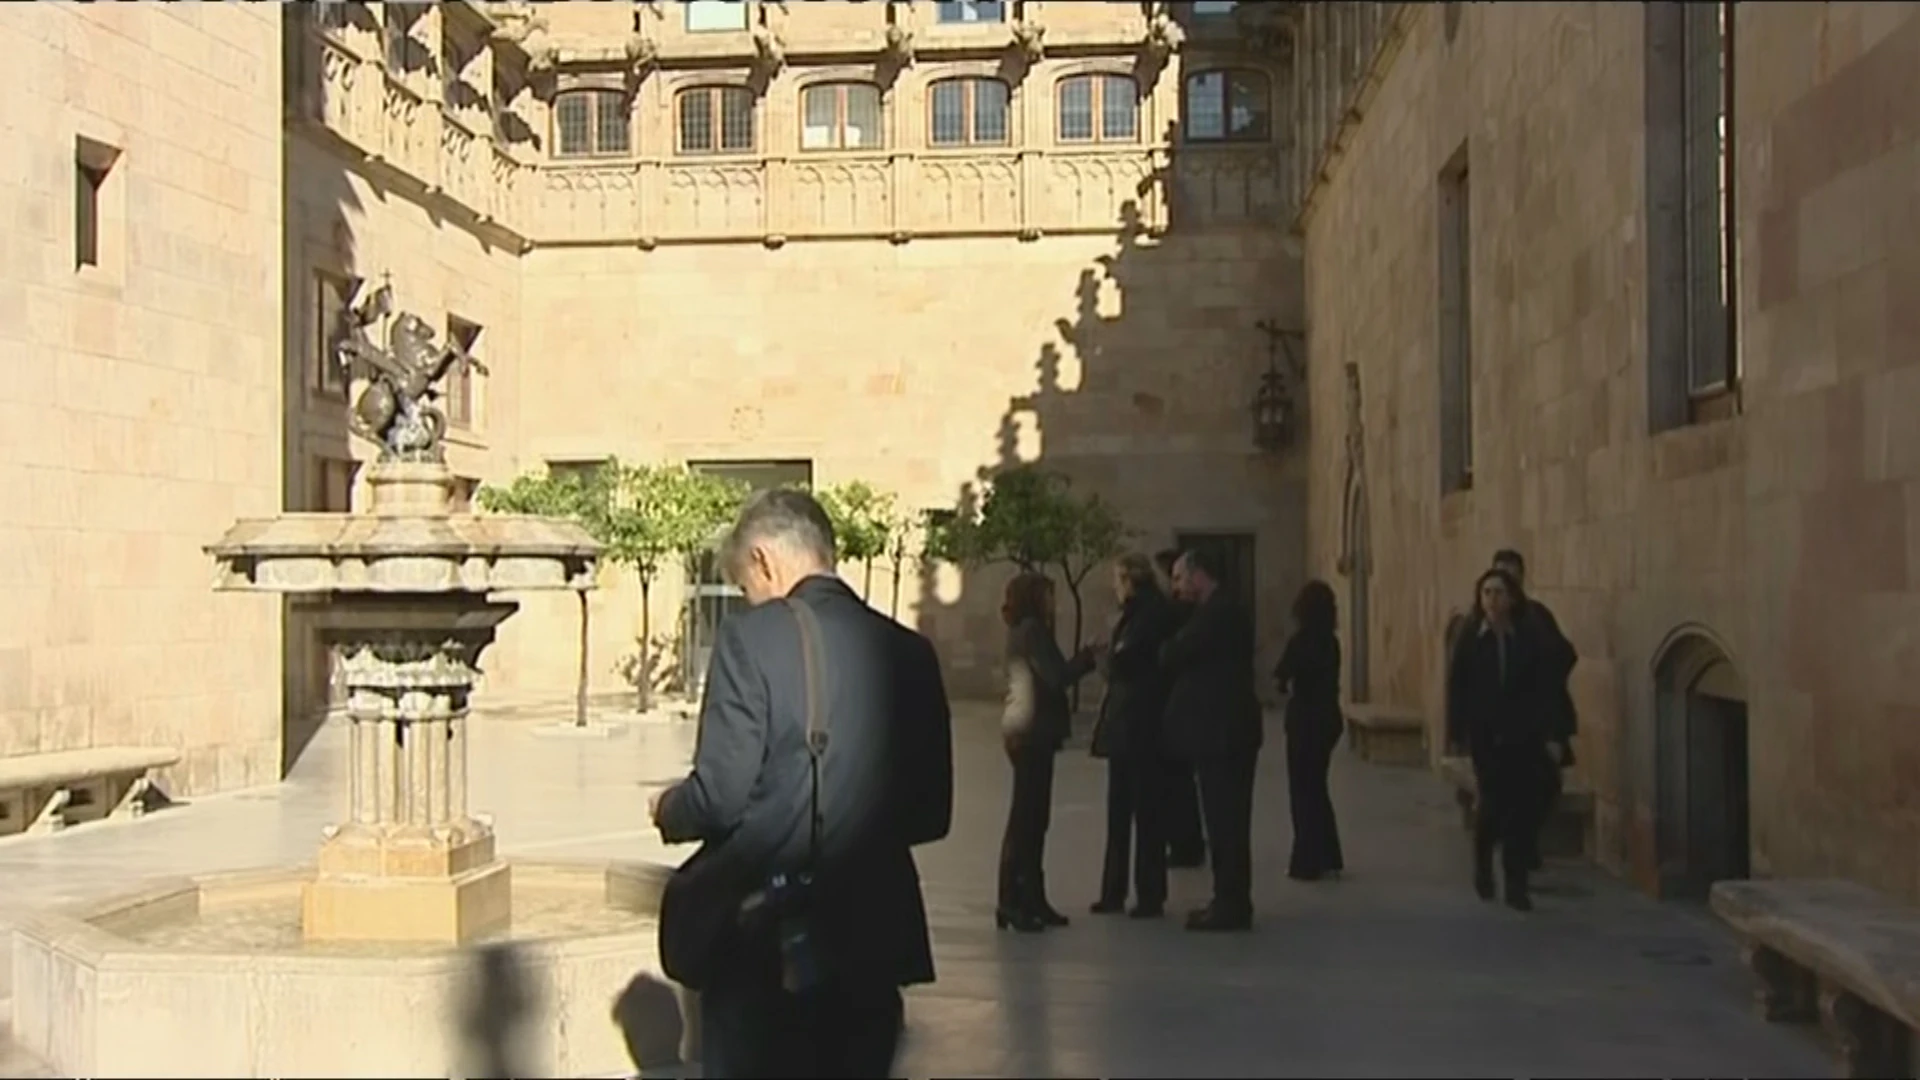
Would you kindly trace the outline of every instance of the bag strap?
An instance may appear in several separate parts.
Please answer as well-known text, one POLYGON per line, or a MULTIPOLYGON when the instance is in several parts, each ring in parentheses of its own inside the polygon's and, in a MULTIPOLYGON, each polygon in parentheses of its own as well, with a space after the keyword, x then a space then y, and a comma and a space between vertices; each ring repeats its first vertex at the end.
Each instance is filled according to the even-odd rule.
POLYGON ((784 603, 794 614, 800 639, 804 684, 805 740, 809 761, 810 780, 809 867, 818 860, 823 823, 820 801, 820 765, 829 741, 825 711, 822 635, 815 615, 804 602, 789 598, 784 603))

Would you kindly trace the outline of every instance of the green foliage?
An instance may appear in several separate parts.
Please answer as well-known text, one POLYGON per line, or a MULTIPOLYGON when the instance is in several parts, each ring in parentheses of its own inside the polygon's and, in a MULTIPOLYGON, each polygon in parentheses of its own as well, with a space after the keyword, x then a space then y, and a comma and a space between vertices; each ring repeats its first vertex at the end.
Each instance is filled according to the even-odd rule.
POLYGON ((489 485, 480 487, 474 500, 483 510, 494 513, 566 518, 576 521, 598 540, 607 542, 609 481, 615 466, 610 463, 589 471, 542 472, 519 475, 504 487, 489 485))
POLYGON ((818 490, 815 495, 833 524, 840 558, 845 561, 866 564, 889 555, 900 527, 895 495, 880 491, 865 481, 855 480, 818 490))
POLYGON ((1091 568, 1121 552, 1129 531, 1115 509, 1097 494, 1079 495, 1065 476, 1034 466, 1018 466, 996 473, 976 513, 961 509, 929 516, 927 551, 929 557, 975 566, 1004 561, 1027 571, 1040 572, 1056 567, 1067 575, 1069 586, 1077 586, 1091 568))
POLYGON ((1131 532, 1115 509, 1097 494, 1079 495, 1065 476, 1034 466, 1016 466, 996 473, 976 513, 964 506, 928 517, 927 557, 973 566, 1006 561, 1027 572, 1060 571, 1073 606, 1073 646, 1081 645, 1084 609, 1080 586, 1096 567, 1121 553, 1131 532))
POLYGON ((612 465, 606 542, 608 560, 633 568, 645 589, 650 586, 670 559, 687 560, 709 547, 738 510, 749 491, 744 483, 678 465, 612 465))
POLYGON ((1098 494, 1094 493, 1082 498, 1070 498, 1067 505, 1068 543, 1054 561, 1068 580, 1069 587, 1076 590, 1089 573, 1099 565, 1122 554, 1131 532, 1115 508, 1098 494))

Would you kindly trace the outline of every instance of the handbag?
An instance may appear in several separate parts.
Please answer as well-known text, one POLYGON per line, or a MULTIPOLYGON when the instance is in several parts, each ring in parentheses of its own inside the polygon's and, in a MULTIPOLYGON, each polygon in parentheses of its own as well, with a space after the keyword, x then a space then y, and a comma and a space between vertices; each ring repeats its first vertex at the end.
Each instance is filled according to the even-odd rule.
POLYGON ((1034 676, 1030 666, 1021 656, 1008 657, 1006 670, 1007 688, 1002 718, 1002 729, 1004 734, 1026 734, 1033 729, 1037 715, 1037 697, 1034 676))
MULTIPOLYGON (((661 894, 657 941, 664 973, 677 983, 696 992, 704 987, 726 948, 741 943, 736 931, 742 920, 742 907, 768 886, 756 864, 763 860, 729 845, 733 838, 704 842, 699 850, 671 874, 661 894)), ((809 759, 809 843, 807 865, 809 872, 818 857, 822 827, 819 788, 820 762, 827 744, 823 697, 821 636, 815 614, 803 603, 789 598, 783 602, 794 614, 800 639, 803 671, 806 749, 809 759)))

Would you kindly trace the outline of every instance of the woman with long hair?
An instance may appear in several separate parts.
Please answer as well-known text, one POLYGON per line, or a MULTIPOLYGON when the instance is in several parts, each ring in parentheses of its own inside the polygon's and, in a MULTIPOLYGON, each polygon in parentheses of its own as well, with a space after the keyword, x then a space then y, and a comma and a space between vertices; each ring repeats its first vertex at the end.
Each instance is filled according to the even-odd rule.
POLYGON ((1006 752, 1013 771, 1012 795, 1000 859, 996 926, 1031 933, 1051 926, 1066 926, 1069 920, 1047 902, 1044 880, 1044 849, 1050 818, 1055 755, 1070 733, 1069 689, 1093 668, 1093 650, 1085 649, 1071 660, 1063 656, 1055 638, 1055 595, 1053 583, 1041 573, 1022 572, 1007 583, 1001 615, 1009 629, 1006 656, 1007 695, 1002 725, 1006 752))
POLYGON ((1486 570, 1475 583, 1475 604, 1479 616, 1463 629, 1450 661, 1447 682, 1447 727, 1449 747, 1469 755, 1475 775, 1474 878, 1476 891, 1486 901, 1495 898, 1494 853, 1499 851, 1505 903, 1517 910, 1531 910, 1528 878, 1546 808, 1545 801, 1567 734, 1553 703, 1569 663, 1566 648, 1538 630, 1532 621, 1519 618, 1527 602, 1520 583, 1503 568, 1486 570))
POLYGON ((1159 648, 1173 629, 1172 613, 1150 558, 1132 553, 1116 562, 1113 587, 1121 608, 1105 651, 1106 692, 1092 740, 1092 755, 1107 760, 1107 832, 1099 899, 1091 906, 1095 915, 1126 911, 1130 861, 1135 905, 1127 914, 1139 919, 1162 916, 1167 893, 1167 846, 1162 824, 1167 770, 1161 743, 1161 721, 1166 702, 1166 681, 1159 668, 1159 648))
POLYGON ((1273 676, 1285 697, 1285 733, 1293 840, 1288 875, 1295 880, 1310 881, 1342 872, 1344 865, 1329 783, 1332 756, 1343 729, 1339 695, 1341 651, 1336 632, 1337 610, 1334 592, 1324 581, 1311 580, 1298 592, 1291 609, 1293 629, 1273 676))

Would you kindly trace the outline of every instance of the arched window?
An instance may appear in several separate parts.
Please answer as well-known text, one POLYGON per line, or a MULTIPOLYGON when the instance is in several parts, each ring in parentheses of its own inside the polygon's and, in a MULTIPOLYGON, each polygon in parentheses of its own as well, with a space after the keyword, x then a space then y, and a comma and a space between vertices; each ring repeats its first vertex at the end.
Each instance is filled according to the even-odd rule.
POLYGON ((583 89, 560 93, 555 99, 553 117, 554 128, 553 151, 555 157, 565 158, 624 155, 631 151, 630 116, 630 99, 624 92, 606 89, 583 89))
POLYGON ((883 144, 881 93, 875 85, 855 82, 819 83, 805 88, 802 94, 803 121, 800 144, 803 150, 840 150, 880 148, 883 144))
POLYGON ((1217 70, 1194 73, 1186 77, 1183 96, 1183 139, 1189 142, 1265 142, 1271 136, 1271 97, 1269 80, 1263 73, 1245 70, 1217 70))
POLYGON ((733 153, 752 152, 755 144, 755 94, 746 88, 734 86, 708 86, 691 88, 680 92, 677 98, 677 151, 682 154, 733 153))
POLYGON ((1128 76, 1112 74, 1088 74, 1066 77, 1056 84, 1057 137, 1060 142, 1133 142, 1139 138, 1138 95, 1137 83, 1128 76))
POLYGON ((1009 111, 1010 91, 1006 83, 990 78, 966 77, 945 80, 932 84, 929 91, 929 141, 933 146, 1004 145, 1010 141, 1009 111))

